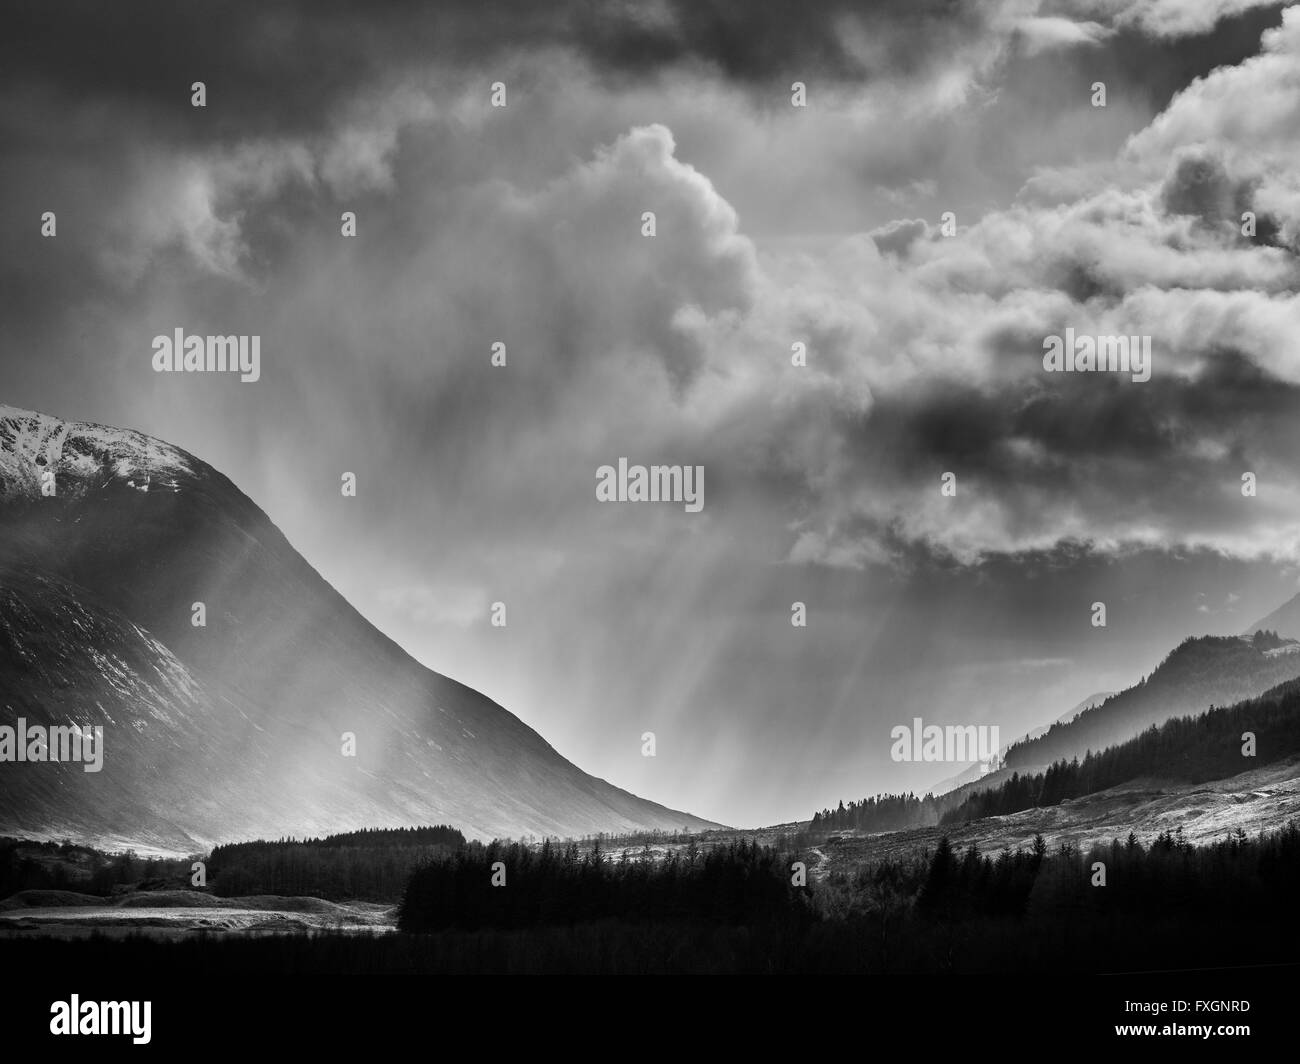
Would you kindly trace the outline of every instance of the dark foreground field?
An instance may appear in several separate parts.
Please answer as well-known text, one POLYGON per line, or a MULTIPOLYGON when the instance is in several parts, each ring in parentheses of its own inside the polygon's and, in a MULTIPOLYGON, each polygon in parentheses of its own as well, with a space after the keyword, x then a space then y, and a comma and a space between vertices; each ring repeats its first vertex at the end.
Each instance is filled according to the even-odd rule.
POLYGON ((608 861, 574 850, 533 852, 517 846, 468 847, 414 871, 399 906, 311 899, 138 892, 103 906, 69 894, 61 907, 39 891, 11 900, 0 922, 0 954, 13 971, 112 975, 204 972, 214 974, 594 973, 1105 973, 1257 968, 1294 964, 1300 956, 1300 827, 1251 838, 1240 835, 1200 848, 1167 834, 1146 847, 1132 839, 1088 851, 1036 846, 990 856, 954 850, 945 839, 926 857, 869 864, 797 887, 790 882, 791 854, 742 843, 653 859, 608 861), (508 886, 491 887, 489 870, 500 862, 511 869, 508 886))
MULTIPOLYGON (((940 839, 931 851, 856 863, 823 861, 822 845, 780 847, 739 840, 714 845, 606 853, 599 847, 465 843, 443 846, 408 867, 384 844, 346 848, 290 842, 260 844, 218 862, 215 882, 239 885, 239 894, 175 889, 154 878, 129 886, 101 876, 102 896, 50 887, 27 887, 0 903, 0 955, 11 971, 113 975, 197 972, 234 975, 458 973, 1096 973, 1243 969, 1295 965, 1300 956, 1300 824, 1250 837, 1242 830, 1203 846, 1168 831, 1144 844, 1135 835, 1083 849, 1064 843, 1052 849, 1040 836, 1028 847, 985 853, 940 839), (379 879, 341 870, 390 864, 394 870, 379 879), (380 883, 379 896, 359 897, 346 883, 380 883), (266 892, 268 885, 293 882, 302 890, 295 896, 266 892)), ((21 879, 64 876, 23 857, 15 873, 21 879)), ((61 846, 49 856, 70 859, 61 846)))
POLYGON ((822 922, 800 930, 677 923, 636 924, 611 919, 568 927, 378 935, 334 932, 256 937, 198 934, 179 940, 163 940, 143 934, 66 940, 38 936, 8 938, 0 947, 7 968, 35 975, 158 976, 169 972, 229 975, 554 973, 559 974, 747 973, 762 974, 1030 972, 1055 973, 1178 971, 1287 964, 1299 955, 1296 923, 1283 927, 1247 913, 1207 913, 1191 922, 1187 913, 1156 920, 1125 918, 1074 921, 1064 914, 1031 921, 1009 918, 947 925, 910 922, 883 931, 879 920, 822 922))

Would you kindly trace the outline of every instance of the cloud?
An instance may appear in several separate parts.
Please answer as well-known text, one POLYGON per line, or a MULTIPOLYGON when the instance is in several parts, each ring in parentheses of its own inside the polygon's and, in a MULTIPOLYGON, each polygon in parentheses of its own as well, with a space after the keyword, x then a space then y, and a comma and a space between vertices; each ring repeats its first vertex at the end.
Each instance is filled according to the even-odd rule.
MULTIPOLYGON (((435 470, 445 489, 490 510, 520 507, 576 533, 560 504, 588 479, 572 472, 632 452, 708 464, 713 495, 739 523, 770 507, 784 515, 779 531, 755 537, 755 555, 859 566, 898 556, 898 542, 913 538, 962 557, 1042 547, 1061 535, 1114 544, 1176 536, 1238 548, 1246 516, 1225 505, 1197 515, 1159 485, 1182 463, 1221 480, 1238 461, 1277 462, 1268 440, 1236 431, 1202 392, 1209 385, 1254 390, 1253 373, 1294 385, 1295 260, 1285 245, 1297 225, 1294 144, 1295 20, 1288 15, 1257 56, 1194 81, 1114 156, 1036 174, 1009 206, 970 215, 951 239, 915 215, 787 251, 749 236, 741 214, 704 170, 682 159, 677 134, 662 122, 636 123, 577 150, 597 121, 583 110, 610 90, 578 73, 561 104, 581 108, 566 143, 542 151, 505 141, 542 118, 557 129, 565 114, 531 111, 525 87, 508 114, 494 115, 483 92, 464 87, 450 97, 430 83, 384 74, 346 100, 336 94, 312 121, 203 146, 179 143, 141 148, 105 256, 119 283, 150 288, 149 270, 173 270, 179 251, 195 271, 241 284, 281 322, 286 379, 333 411, 325 379, 347 374, 361 343, 372 378, 352 400, 411 419, 420 445, 478 457, 473 469, 450 461, 435 470), (1153 336, 1156 386, 1043 376, 1041 338, 1065 330, 1153 336), (466 354, 501 340, 510 351, 511 390, 464 370, 466 354), (512 459, 517 447, 544 449, 555 473, 526 475, 512 459), (351 249, 334 222, 343 206, 359 210, 366 241, 351 249), (1258 209, 1278 238, 1254 241, 1240 234, 1240 214, 1258 209), (959 473, 962 521, 935 485, 943 471, 959 473), (808 345, 809 366, 790 366, 792 342, 808 345), (477 138, 492 138, 496 162, 481 164, 477 138), (643 212, 656 214, 657 235, 641 236, 643 212)), ((764 47, 762 7, 743 54, 708 36, 680 38, 681 26, 730 27, 741 9, 663 6, 616 11, 601 32, 663 41, 662 62, 707 50, 725 76, 742 79, 764 47)), ((876 69, 881 91, 788 129, 841 164, 834 122, 876 123, 897 91, 875 45, 856 36, 847 9, 804 28, 790 52, 815 51, 824 31, 845 51, 834 70, 876 69)), ((1102 39, 1101 22, 999 8, 945 71, 965 69, 977 84, 1003 61, 1012 24, 1058 43, 1102 39)), ((930 9, 891 11, 886 37, 937 61, 930 9)), ((878 151, 899 189, 926 183, 916 139, 878 151)), ((908 121, 934 111, 934 86, 912 77, 908 121)), ((759 128, 751 100, 722 91, 715 101, 759 128)), ((446 16, 489 51, 482 26, 446 16)), ((590 43, 578 15, 559 35, 590 43)))
POLYGON ((1140 0, 1136 3, 1129 3, 1124 0, 1107 0, 1103 5, 1120 24, 1132 25, 1151 35, 1162 37, 1180 37, 1207 32, 1227 18, 1258 8, 1279 6, 1275 0, 1140 0))
POLYGON ((916 241, 931 236, 931 226, 923 219, 899 219, 872 230, 868 234, 882 254, 905 255, 916 241))
MULTIPOLYGON (((605 5, 321 4, 273 2, 191 20, 164 6, 138 8, 153 33, 121 33, 121 13, 87 4, 70 39, 34 7, 18 4, 0 65, 0 122, 8 140, 0 282, 13 294, 6 400, 150 431, 183 445, 230 474, 343 593, 424 658, 557 728, 560 749, 601 767, 627 735, 667 720, 694 752, 678 762, 618 764, 620 782, 678 802, 664 776, 735 757, 748 729, 849 747, 878 674, 919 652, 937 672, 950 663, 945 596, 962 584, 964 632, 1008 624, 993 660, 1058 661, 1075 647, 1025 643, 1061 602, 1123 592, 1126 566, 1300 555, 1298 294, 1300 53, 1294 13, 1214 4, 994 3, 858 5, 675 3, 605 5), (252 388, 150 373, 149 338, 173 327, 262 335, 263 379, 252 388), (617 459, 705 466, 705 511, 597 505, 594 469, 617 459), (1042 373, 1043 337, 1066 330, 1152 337, 1152 380, 1042 373), (791 650, 787 612, 793 599, 815 602, 820 643, 791 650), (478 642, 486 602, 508 601, 512 627, 488 646, 478 642), (341 469, 358 472, 357 505, 337 506, 341 469), (57 207, 59 238, 41 240, 31 219, 57 207), (1091 108, 1086 86, 1105 79, 1111 106, 1091 108), (188 85, 208 81, 209 108, 189 108, 188 85), (788 106, 793 79, 809 82, 809 108, 788 106), (487 87, 507 80, 510 106, 490 108, 487 87), (341 211, 357 212, 358 236, 340 235, 341 211), (1240 495, 1244 470, 1258 474, 1259 497, 1240 495), (1004 610, 981 613, 984 595, 1010 596, 1004 610), (796 707, 818 704, 810 740, 796 707), (508 366, 490 365, 492 343, 507 345, 508 366), (956 473, 957 496, 940 494, 943 473, 956 473), (945 210, 959 219, 955 237, 938 228, 945 210)), ((774 758, 739 773, 808 774, 774 758)))
POLYGON ((1076 21, 1058 16, 1033 16, 1024 19, 1018 23, 1017 28, 1024 38, 1027 49, 1031 54, 1081 45, 1099 45, 1114 33, 1114 29, 1092 21, 1076 21))

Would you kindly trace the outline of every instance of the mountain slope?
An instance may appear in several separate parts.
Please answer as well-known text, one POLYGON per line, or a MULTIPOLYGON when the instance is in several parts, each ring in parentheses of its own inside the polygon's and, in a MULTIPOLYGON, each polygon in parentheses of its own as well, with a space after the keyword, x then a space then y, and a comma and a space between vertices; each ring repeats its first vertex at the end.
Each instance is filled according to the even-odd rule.
MULTIPOLYGON (((1050 724, 1039 726, 1026 734, 1002 746, 998 753, 1000 758, 1004 758, 1008 749, 1015 745, 1035 739, 1045 734, 1053 725, 1070 723, 1083 712, 1096 706, 1111 696, 1114 692, 1099 692, 1087 697, 1050 724)), ((977 763, 970 766, 961 772, 945 779, 927 791, 937 797, 993 776, 995 772, 985 772, 983 765, 977 763)))
POLYGON ((1151 725, 1160 724, 1174 716, 1190 715, 1258 696, 1278 684, 1300 676, 1300 644, 1275 645, 1266 639, 1259 646, 1239 637, 1202 637, 1187 639, 1170 653, 1150 676, 1079 715, 1069 723, 1053 725, 1045 734, 1010 747, 1004 760, 1004 770, 1042 769, 1056 760, 1083 757, 1088 750, 1099 751, 1132 738, 1151 725))
POLYGON ((187 453, 144 435, 0 407, 0 724, 77 722, 105 727, 104 768, 91 774, 75 764, 7 764, 0 768, 0 833, 37 834, 188 850, 223 840, 448 821, 472 836, 566 835, 715 825, 641 799, 579 770, 518 719, 474 690, 426 669, 370 625, 295 551, 262 511, 221 474, 187 453), (191 624, 195 602, 206 604, 206 627, 191 624), (355 735, 356 756, 343 756, 343 733, 355 735), (53 496, 41 493, 52 474, 53 496))
POLYGON ((1065 843, 1082 848, 1126 838, 1131 830, 1145 845, 1162 832, 1182 829, 1185 839, 1197 845, 1218 841, 1239 828, 1252 835, 1281 828, 1300 816, 1300 757, 1293 757, 1223 779, 1194 784, 1179 780, 1153 779, 1137 780, 1058 805, 954 824, 910 828, 902 831, 836 836, 819 847, 827 859, 820 872, 851 871, 862 861, 897 859, 933 852, 940 838, 946 836, 957 853, 974 844, 980 852, 995 853, 1004 848, 1029 850, 1040 833, 1050 849, 1065 843))
POLYGON ((1243 634, 1248 636, 1257 631, 1275 631, 1279 636, 1300 640, 1300 594, 1298 594, 1247 629, 1243 634))

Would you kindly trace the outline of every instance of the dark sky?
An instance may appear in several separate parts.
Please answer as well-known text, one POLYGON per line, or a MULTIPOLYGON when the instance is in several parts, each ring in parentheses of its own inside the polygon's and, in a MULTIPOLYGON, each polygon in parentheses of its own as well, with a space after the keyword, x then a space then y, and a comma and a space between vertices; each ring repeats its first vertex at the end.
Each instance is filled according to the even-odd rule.
POLYGON ((889 728, 912 719, 998 725, 1005 739, 1058 716, 1088 694, 1134 683, 1186 634, 1237 631, 1296 592, 1300 549, 1300 302, 1300 16, 1246 0, 903 2, 411 3, 9 4, 0 49, 1 403, 152 432, 212 462, 258 502, 329 581, 417 658, 503 702, 584 768, 648 797, 737 825, 795 819, 842 798, 933 783, 951 771, 889 761, 889 728), (151 372, 151 338, 175 330, 261 335, 260 381, 151 372), (596 503, 595 469, 618 460, 705 466, 705 509, 596 503), (1152 337, 1152 379, 1043 373, 1042 339, 1065 331, 1152 337), (508 627, 489 626, 489 603, 507 602, 508 627), (358 498, 340 498, 342 471, 358 473, 358 498), (793 601, 808 603, 808 628, 789 625, 793 601), (57 212, 57 237, 40 237, 41 212, 57 212), (342 211, 358 213, 358 236, 340 236, 342 211), (1108 628, 1088 624, 1096 600, 1108 603, 1108 628), (806 82, 808 107, 790 106, 791 82, 806 82), (508 367, 488 364, 493 341, 508 345, 508 367), (202 80, 209 105, 190 107, 190 83, 202 80), (1257 212, 1257 237, 1241 236, 1242 211, 1257 212), (641 757, 642 732, 656 732, 658 757, 641 757), (488 106, 495 81, 507 83, 507 107, 488 106), (1242 472, 1258 475, 1258 497, 1242 498, 1242 472), (808 366, 789 364, 795 340, 808 344, 808 366), (639 234, 644 210, 657 213, 657 236, 639 234), (958 475, 955 499, 938 490, 947 471, 958 475))

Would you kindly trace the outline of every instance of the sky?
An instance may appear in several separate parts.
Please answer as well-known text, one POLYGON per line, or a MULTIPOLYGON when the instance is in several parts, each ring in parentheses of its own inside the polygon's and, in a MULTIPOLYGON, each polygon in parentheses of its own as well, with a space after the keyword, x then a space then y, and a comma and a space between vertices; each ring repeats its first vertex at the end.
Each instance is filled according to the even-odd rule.
POLYGON ((453 2, 65 5, 10 3, 0 53, 0 403, 140 430, 181 446, 226 473, 365 616, 423 663, 500 701, 587 771, 667 805, 741 827, 795 820, 842 799, 930 786, 956 768, 892 761, 890 729, 912 722, 997 725, 1004 741, 1149 673, 1185 635, 1236 633, 1300 590, 1300 270, 1300 11, 1246 0, 983 0, 979 2, 453 2), (261 378, 153 372, 152 337, 175 331, 261 336, 261 378), (596 470, 618 462, 704 466, 704 508, 596 501, 596 470), (1151 337, 1151 376, 1044 372, 1043 339, 1065 332, 1151 337), (356 498, 340 495, 342 472, 357 474, 356 498), (492 602, 506 603, 506 627, 490 624, 492 602), (357 235, 341 235, 342 212, 356 212, 357 235))

